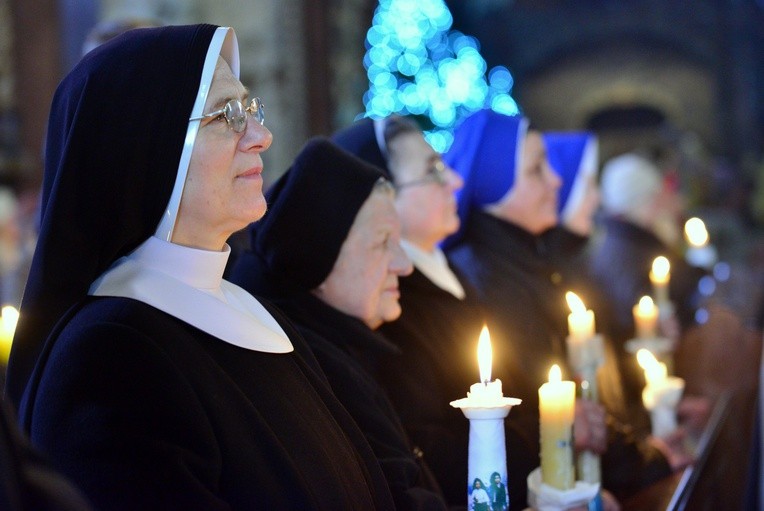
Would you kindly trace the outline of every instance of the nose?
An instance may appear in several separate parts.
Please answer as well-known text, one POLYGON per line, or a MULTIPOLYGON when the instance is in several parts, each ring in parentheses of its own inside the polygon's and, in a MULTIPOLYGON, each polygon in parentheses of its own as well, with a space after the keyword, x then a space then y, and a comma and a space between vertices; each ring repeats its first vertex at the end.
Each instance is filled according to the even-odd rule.
POLYGON ((447 166, 447 176, 449 188, 453 191, 460 190, 464 185, 464 181, 462 177, 449 166, 447 166))
POLYGON ((412 262, 404 252, 399 243, 395 243, 393 250, 393 256, 389 266, 390 272, 400 276, 405 276, 410 275, 413 271, 413 266, 412 262))
POLYGON ((552 166, 551 166, 547 160, 545 163, 548 173, 548 181, 551 186, 555 189, 559 189, 562 184, 562 180, 560 176, 552 166))
POLYGON ((266 126, 260 124, 251 114, 248 114, 247 125, 239 143, 243 151, 250 152, 263 152, 269 148, 272 142, 273 136, 266 126))

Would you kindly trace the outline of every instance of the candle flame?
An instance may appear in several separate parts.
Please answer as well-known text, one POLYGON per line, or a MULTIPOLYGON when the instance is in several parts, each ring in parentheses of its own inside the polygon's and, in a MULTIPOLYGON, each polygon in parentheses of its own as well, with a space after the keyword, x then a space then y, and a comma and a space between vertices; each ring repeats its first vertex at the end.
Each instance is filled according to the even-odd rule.
POLYGON ((665 281, 669 274, 670 268, 670 262, 666 257, 662 256, 657 256, 654 260, 652 264, 652 274, 657 280, 661 281, 665 281))
POLYGON ((572 313, 586 313, 586 307, 584 303, 574 292, 568 291, 565 296, 569 307, 572 313))
POLYGON ((640 298, 638 305, 639 312, 645 315, 650 313, 654 307, 653 299, 649 296, 645 295, 640 298))
POLYGON ((492 361, 492 351, 489 331, 488 331, 487 326, 484 325, 480 333, 477 352, 480 377, 480 382, 485 383, 491 381, 492 361))
POLYGON ((639 364, 644 370, 648 370, 653 368, 657 366, 658 362, 655 356, 648 349, 642 348, 637 351, 637 360, 639 364))
POLYGON ((684 228, 685 236, 689 244, 695 247, 701 247, 707 244, 709 240, 709 235, 704 223, 700 218, 694 217, 686 221, 684 228))
POLYGON ((560 382, 562 378, 561 377, 561 371, 560 367, 556 364, 554 364, 550 369, 548 379, 549 382, 560 382))

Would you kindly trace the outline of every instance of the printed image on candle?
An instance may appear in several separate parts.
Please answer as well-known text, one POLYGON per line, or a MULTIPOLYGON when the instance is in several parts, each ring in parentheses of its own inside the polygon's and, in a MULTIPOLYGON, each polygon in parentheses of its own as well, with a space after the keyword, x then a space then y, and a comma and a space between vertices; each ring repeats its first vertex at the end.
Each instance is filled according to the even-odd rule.
POLYGON ((509 508, 509 500, 506 480, 498 471, 494 471, 491 475, 484 480, 489 482, 485 484, 483 479, 479 477, 474 478, 468 489, 468 509, 471 511, 507 511, 509 508))

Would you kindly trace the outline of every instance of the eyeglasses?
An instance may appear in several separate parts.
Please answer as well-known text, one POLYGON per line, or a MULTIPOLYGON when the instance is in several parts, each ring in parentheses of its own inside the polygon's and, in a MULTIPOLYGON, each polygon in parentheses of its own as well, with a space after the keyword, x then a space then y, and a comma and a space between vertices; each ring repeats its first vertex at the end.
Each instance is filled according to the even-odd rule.
POLYGON ((243 132, 246 128, 247 124, 247 113, 251 114, 260 125, 264 125, 264 105, 259 97, 254 97, 246 108, 239 99, 232 99, 228 101, 222 109, 205 114, 199 117, 190 118, 191 121, 217 117, 223 115, 228 125, 234 132, 239 133, 243 132))
POLYGON ((422 178, 405 183, 396 184, 394 189, 399 190, 410 187, 423 185, 431 183, 437 184, 442 186, 447 184, 448 180, 447 172, 447 168, 445 164, 442 160, 437 160, 422 178))

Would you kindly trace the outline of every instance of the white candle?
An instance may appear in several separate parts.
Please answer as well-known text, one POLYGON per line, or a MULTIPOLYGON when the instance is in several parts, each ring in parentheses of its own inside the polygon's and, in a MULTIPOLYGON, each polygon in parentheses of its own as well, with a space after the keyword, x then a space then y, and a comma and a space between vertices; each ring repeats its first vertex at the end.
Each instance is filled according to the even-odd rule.
POLYGON ((640 349, 637 353, 637 359, 645 374, 646 385, 642 392, 643 405, 651 412, 652 435, 659 437, 665 437, 676 429, 677 425, 676 416, 676 407, 681 397, 684 387, 684 380, 680 378, 667 376, 667 369, 665 364, 658 361, 650 351, 645 349, 640 349))
POLYGON ((654 338, 656 335, 656 328, 659 312, 651 297, 647 296, 643 296, 633 308, 633 315, 635 324, 636 336, 639 338, 654 338))
POLYGON ((572 442, 572 429, 574 418, 575 394, 575 383, 571 381, 561 381, 561 374, 559 366, 555 365, 550 369, 548 382, 543 384, 538 390, 539 394, 541 461, 542 479, 544 483, 561 490, 571 489, 575 483, 572 442))
POLYGON ((594 314, 592 310, 587 310, 583 301, 574 293, 569 290, 566 294, 566 299, 571 312, 568 316, 568 320, 569 336, 576 342, 583 342, 593 337, 595 333, 595 329, 594 314))
POLYGON ((649 276, 653 287, 655 299, 659 307, 669 302, 668 287, 670 279, 670 261, 664 256, 659 256, 654 259, 649 276))
POLYGON ((688 244, 687 250, 685 254, 685 258, 691 265, 704 268, 710 268, 716 263, 717 257, 716 249, 709 243, 709 234, 703 221, 700 218, 694 217, 686 221, 684 228, 685 238, 688 244))
POLYGON ((467 495, 469 509, 471 504, 471 486, 475 478, 479 478, 486 483, 492 473, 498 472, 503 483, 507 485, 507 461, 504 428, 504 420, 512 407, 521 403, 520 399, 503 397, 501 380, 490 381, 492 365, 492 352, 488 330, 484 325, 478 344, 478 362, 481 382, 471 385, 467 397, 450 402, 451 406, 459 408, 470 421, 468 460, 467 485, 469 489, 467 495))
POLYGON ((7 365, 14 335, 19 316, 18 310, 12 306, 3 306, 0 315, 0 361, 2 364, 7 365))

